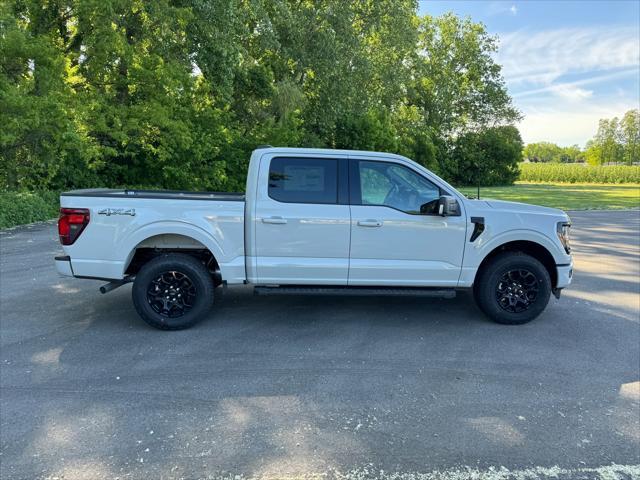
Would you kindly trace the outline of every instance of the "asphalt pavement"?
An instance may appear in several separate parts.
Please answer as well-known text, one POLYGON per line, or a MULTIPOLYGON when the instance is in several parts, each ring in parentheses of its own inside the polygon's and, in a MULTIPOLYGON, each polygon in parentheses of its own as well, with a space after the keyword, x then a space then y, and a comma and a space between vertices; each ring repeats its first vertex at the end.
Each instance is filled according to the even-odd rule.
POLYGON ((101 296, 96 281, 62 278, 56 274, 52 258, 61 252, 54 223, 38 224, 0 232, 0 473, 1 479, 66 478, 108 479, 237 478, 392 478, 401 479, 472 478, 640 478, 640 211, 572 212, 576 281, 536 320, 524 326, 500 326, 485 319, 466 292, 453 299, 334 297, 255 297, 250 287, 228 288, 218 299, 208 319, 187 331, 163 332, 148 327, 137 316, 130 299, 130 285, 101 296))

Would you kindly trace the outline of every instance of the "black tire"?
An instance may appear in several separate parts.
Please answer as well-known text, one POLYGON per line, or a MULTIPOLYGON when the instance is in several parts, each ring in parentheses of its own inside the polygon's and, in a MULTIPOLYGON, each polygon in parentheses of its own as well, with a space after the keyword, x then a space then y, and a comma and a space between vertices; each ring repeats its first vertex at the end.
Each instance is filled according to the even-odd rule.
POLYGON ((184 254, 171 253, 155 257, 144 265, 137 274, 133 284, 132 293, 133 302, 137 312, 144 321, 153 327, 164 330, 178 330, 191 327, 205 316, 212 306, 214 298, 214 283, 211 275, 203 264, 194 257, 184 254))
POLYGON ((504 252, 493 258, 479 273, 474 284, 474 297, 480 309, 490 318, 494 321, 501 324, 515 325, 527 323, 539 316, 546 307, 548 303, 552 289, 550 276, 544 265, 535 258, 520 252, 504 252))

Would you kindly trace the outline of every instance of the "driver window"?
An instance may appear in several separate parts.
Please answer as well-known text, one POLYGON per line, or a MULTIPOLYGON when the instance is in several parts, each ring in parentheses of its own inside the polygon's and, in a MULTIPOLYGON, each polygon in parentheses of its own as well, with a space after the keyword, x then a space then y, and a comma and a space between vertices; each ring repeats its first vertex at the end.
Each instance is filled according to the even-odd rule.
POLYGON ((361 200, 361 205, 384 205, 412 214, 421 214, 421 205, 428 204, 427 213, 434 213, 440 196, 440 189, 435 185, 420 175, 408 168, 398 164, 378 162, 359 161, 361 200))

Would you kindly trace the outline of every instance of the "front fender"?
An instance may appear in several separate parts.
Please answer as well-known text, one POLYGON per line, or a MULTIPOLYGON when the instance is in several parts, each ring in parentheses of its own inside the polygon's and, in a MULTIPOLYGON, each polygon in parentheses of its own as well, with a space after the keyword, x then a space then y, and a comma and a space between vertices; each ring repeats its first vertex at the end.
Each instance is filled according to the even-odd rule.
POLYGON ((541 232, 527 229, 518 229, 501 233, 485 241, 482 241, 482 234, 469 250, 474 254, 466 256, 470 262, 478 262, 476 263, 467 263, 465 257, 465 266, 479 266, 483 259, 494 250, 500 246, 513 241, 530 241, 541 245, 552 255, 557 264, 568 263, 568 257, 565 252, 561 250, 557 242, 541 232))
POLYGON ((470 287, 473 283, 478 269, 484 259, 497 248, 505 244, 516 241, 527 241, 535 243, 546 249, 551 255, 557 265, 568 264, 571 262, 571 257, 565 253, 561 246, 548 236, 538 231, 526 229, 517 229, 500 233, 494 236, 485 235, 486 231, 472 243, 467 242, 465 249, 463 264, 458 284, 459 287, 470 287))

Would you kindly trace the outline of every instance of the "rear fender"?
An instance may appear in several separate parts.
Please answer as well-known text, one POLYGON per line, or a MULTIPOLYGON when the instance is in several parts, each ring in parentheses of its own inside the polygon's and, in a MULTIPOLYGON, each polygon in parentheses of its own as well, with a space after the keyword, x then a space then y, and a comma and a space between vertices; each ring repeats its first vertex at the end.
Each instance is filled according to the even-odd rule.
POLYGON ((204 230, 191 224, 174 221, 163 221, 149 224, 137 230, 123 240, 118 249, 123 252, 127 252, 127 256, 124 259, 122 275, 123 276, 131 261, 135 253, 136 248, 145 240, 158 235, 167 234, 171 234, 180 235, 194 239, 203 245, 211 252, 221 268, 222 278, 225 278, 225 272, 221 263, 225 258, 224 253, 216 239, 209 234, 204 230))

